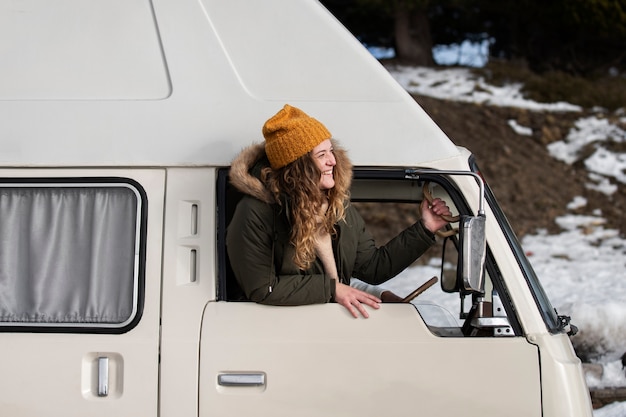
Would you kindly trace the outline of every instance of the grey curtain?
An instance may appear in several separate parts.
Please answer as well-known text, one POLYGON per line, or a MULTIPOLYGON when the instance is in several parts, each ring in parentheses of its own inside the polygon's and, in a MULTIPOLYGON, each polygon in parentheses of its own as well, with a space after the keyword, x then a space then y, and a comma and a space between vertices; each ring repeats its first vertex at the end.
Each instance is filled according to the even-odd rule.
POLYGON ((103 325, 108 327, 122 326, 136 314, 139 246, 137 242, 137 230, 140 219, 138 212, 138 197, 133 190, 124 186, 14 186, 0 185, 0 325, 103 325))

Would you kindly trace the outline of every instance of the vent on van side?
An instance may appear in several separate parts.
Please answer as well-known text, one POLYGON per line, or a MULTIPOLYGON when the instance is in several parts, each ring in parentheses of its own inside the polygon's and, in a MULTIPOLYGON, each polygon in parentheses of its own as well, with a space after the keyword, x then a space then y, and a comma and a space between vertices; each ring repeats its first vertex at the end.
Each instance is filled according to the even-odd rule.
POLYGON ((129 330, 139 320, 142 305, 143 271, 144 252, 143 247, 146 202, 143 189, 130 179, 91 179, 0 180, 0 323, 0 329, 7 331, 89 331, 119 333, 129 330))

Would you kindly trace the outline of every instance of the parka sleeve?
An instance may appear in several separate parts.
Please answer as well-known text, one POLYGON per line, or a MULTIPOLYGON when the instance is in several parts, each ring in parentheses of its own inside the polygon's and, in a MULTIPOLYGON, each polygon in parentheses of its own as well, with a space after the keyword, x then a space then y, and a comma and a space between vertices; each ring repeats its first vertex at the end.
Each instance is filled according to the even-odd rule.
POLYGON ((371 234, 366 230, 364 221, 355 209, 353 213, 355 217, 353 226, 357 228, 358 240, 355 266, 353 272, 353 276, 369 284, 378 285, 394 277, 408 267, 435 243, 435 236, 423 224, 420 220, 407 228, 383 246, 377 247, 371 234))
POLYGON ((277 275, 274 260, 275 252, 273 246, 275 242, 274 210, 270 205, 250 197, 244 197, 237 206, 227 232, 227 250, 231 265, 237 281, 248 299, 255 302, 272 305, 300 305, 330 302, 334 297, 335 281, 324 274, 299 274, 277 275))

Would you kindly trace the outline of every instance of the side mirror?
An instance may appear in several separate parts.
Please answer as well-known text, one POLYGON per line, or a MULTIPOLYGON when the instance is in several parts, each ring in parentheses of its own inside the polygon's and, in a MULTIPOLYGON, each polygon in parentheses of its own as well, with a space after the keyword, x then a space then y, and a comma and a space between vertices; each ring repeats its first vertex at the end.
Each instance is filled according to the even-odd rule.
POLYGON ((476 216, 464 215, 460 217, 458 240, 457 239, 458 260, 456 277, 449 277, 444 274, 444 270, 446 251, 446 243, 453 239, 445 238, 442 257, 441 287, 444 292, 484 293, 484 272, 486 257, 486 220, 484 208, 484 182, 478 173, 468 171, 426 170, 406 170, 405 178, 415 179, 421 176, 450 175, 473 176, 479 186, 478 209, 476 216))
POLYGON ((486 254, 485 215, 479 215, 477 216, 462 216, 459 225, 459 247, 457 275, 457 282, 465 291, 484 293, 484 270, 486 254))

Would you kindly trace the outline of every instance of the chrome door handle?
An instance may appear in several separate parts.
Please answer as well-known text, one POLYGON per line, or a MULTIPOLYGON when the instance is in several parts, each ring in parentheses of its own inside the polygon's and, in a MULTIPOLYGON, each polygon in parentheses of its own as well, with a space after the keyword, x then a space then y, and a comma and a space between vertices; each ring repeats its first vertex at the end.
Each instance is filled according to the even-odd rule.
POLYGON ((98 389, 97 394, 99 397, 103 397, 108 396, 109 390, 109 357, 98 357, 98 389))
POLYGON ((265 385, 265 373, 261 372, 254 372, 252 373, 224 373, 218 374, 218 385, 223 386, 260 386, 265 385))

